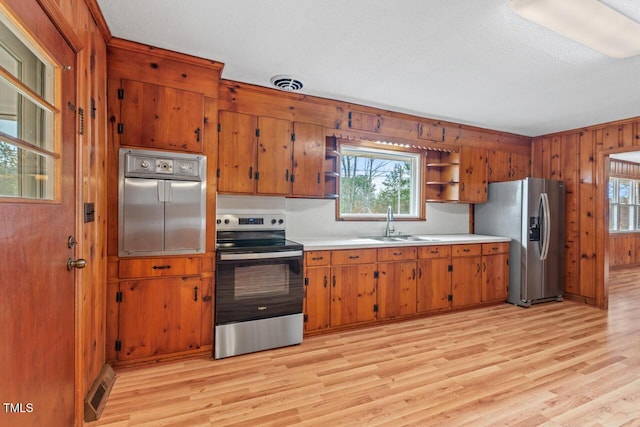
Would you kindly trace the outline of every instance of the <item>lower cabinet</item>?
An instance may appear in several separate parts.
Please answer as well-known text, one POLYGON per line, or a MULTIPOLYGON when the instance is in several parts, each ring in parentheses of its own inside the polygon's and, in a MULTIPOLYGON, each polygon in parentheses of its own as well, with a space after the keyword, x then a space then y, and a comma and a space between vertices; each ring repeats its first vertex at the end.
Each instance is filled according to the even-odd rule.
POLYGON ((417 294, 417 312, 420 313, 436 310, 446 309, 451 307, 451 278, 452 274, 451 255, 451 245, 443 245, 441 246, 426 246, 418 248, 418 271, 417 294))
POLYGON ((118 279, 114 276, 107 286, 107 342, 106 357, 108 361, 118 363, 130 363, 170 357, 174 355, 201 352, 206 351, 212 347, 213 339, 213 285, 213 266, 210 258, 186 257, 167 257, 165 258, 132 258, 118 260, 118 279))
POLYGON ((121 282, 119 294, 119 354, 118 361, 146 358, 164 354, 196 349, 200 347, 201 298, 203 286, 203 279, 198 277, 140 280, 121 282))
POLYGON ((305 333, 366 322, 412 316, 418 314, 448 310, 460 307, 468 307, 485 303, 505 301, 507 296, 509 269, 508 265, 509 243, 487 244, 435 245, 431 246, 314 251, 305 252, 305 333))
POLYGON ((509 242, 503 243, 488 243, 482 244, 482 294, 481 296, 482 302, 499 301, 506 301, 508 296, 509 278, 509 242))
POLYGON ((480 244, 467 244, 463 245, 452 245, 452 280, 451 285, 452 307, 462 307, 481 303, 481 287, 482 281, 481 269, 482 261, 480 244))

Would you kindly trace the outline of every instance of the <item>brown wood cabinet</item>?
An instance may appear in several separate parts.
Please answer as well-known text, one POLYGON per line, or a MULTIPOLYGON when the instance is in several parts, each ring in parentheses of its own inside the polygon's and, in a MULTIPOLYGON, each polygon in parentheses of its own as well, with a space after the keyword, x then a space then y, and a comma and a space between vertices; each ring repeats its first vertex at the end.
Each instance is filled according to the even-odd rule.
POLYGON ((506 301, 509 271, 508 262, 509 242, 503 243, 386 247, 375 249, 354 249, 305 252, 305 332, 342 327, 359 323, 406 317, 487 303, 497 303, 506 301))
POLYGON ((460 189, 458 201, 469 203, 481 203, 487 201, 487 196, 488 180, 487 157, 488 153, 487 149, 466 146, 461 148, 460 159, 460 189))
POLYGON ((330 251, 310 251, 305 253, 305 268, 304 283, 305 287, 304 302, 304 331, 312 331, 325 329, 330 326, 330 298, 331 298, 329 281, 331 277, 331 271, 329 267, 330 257, 330 251))
POLYGON ((452 245, 452 280, 451 285, 452 307, 461 307, 481 303, 481 298, 482 281, 481 268, 482 261, 480 244, 466 244, 462 245, 452 245))
POLYGON ((424 246, 418 248, 418 270, 417 293, 417 312, 422 313, 434 310, 446 309, 451 307, 451 246, 447 245, 441 245, 437 246, 424 246))
POLYGON ((609 241, 609 265, 612 267, 622 267, 640 264, 640 233, 618 233, 614 234, 610 234, 609 241))
POLYGON ((378 273, 377 290, 378 294, 377 301, 378 310, 377 319, 393 318, 416 313, 416 291, 417 269, 416 259, 417 247, 397 247, 395 248, 384 248, 378 249, 378 262, 377 269, 378 273))
POLYGON ((504 243, 486 243, 482 244, 482 291, 481 296, 482 302, 495 301, 507 301, 509 282, 509 242, 504 243))
POLYGON ((118 87, 111 90, 116 90, 120 106, 120 114, 117 129, 121 145, 195 152, 203 153, 204 101, 204 94, 159 85, 126 79, 122 79, 118 87))
POLYGON ((491 149, 488 153, 488 181, 493 182, 508 181, 521 179, 530 176, 530 159, 528 155, 519 153, 496 149, 491 149))
POLYGON ((324 127, 316 125, 301 123, 294 123, 288 120, 224 111, 219 111, 218 191, 225 193, 256 194, 310 197, 322 197, 324 193, 324 171, 325 149, 324 127))
POLYGON ((120 282, 119 298, 119 337, 115 344, 119 361, 141 359, 188 350, 195 350, 200 347, 201 331, 201 294, 203 286, 203 279, 199 277, 180 277, 182 278, 139 280, 120 282))

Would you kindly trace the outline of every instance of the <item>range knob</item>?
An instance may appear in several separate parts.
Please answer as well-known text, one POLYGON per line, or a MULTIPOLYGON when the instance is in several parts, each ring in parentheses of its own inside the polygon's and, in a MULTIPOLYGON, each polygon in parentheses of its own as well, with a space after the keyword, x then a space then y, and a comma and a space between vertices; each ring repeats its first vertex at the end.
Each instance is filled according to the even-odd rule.
POLYGON ((149 169, 151 165, 149 161, 147 160, 142 160, 139 165, 142 169, 149 169))
POLYGON ((272 219, 271 222, 271 224, 276 224, 276 219, 272 219))
POLYGON ((188 164, 182 163, 180 164, 179 165, 179 171, 183 173, 187 172, 189 168, 188 164))
POLYGON ((283 224, 284 222, 284 220, 283 219, 279 219, 278 222, 278 224, 283 224))
POLYGON ((225 224, 229 224, 230 222, 230 220, 229 219, 225 219, 224 222, 225 224))
POLYGON ((221 224, 222 220, 221 219, 217 219, 216 222, 216 224, 221 224))

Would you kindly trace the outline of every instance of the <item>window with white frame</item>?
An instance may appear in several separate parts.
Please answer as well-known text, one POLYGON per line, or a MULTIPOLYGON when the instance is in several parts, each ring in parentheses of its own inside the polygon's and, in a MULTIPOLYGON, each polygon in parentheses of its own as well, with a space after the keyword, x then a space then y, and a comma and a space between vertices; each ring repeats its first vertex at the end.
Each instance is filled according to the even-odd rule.
POLYGON ((422 214, 420 176, 421 154, 414 152, 395 149, 387 149, 384 144, 379 143, 380 148, 374 148, 370 145, 346 144, 340 144, 340 181, 339 214, 342 219, 380 218, 386 216, 388 207, 392 208, 396 219, 409 218, 419 218, 422 214))
POLYGON ((615 177, 610 177, 608 185, 609 207, 609 230, 613 232, 619 232, 640 231, 640 180, 615 177))
POLYGON ((54 199, 54 161, 60 157, 59 152, 60 148, 55 146, 54 122, 57 111, 54 105, 54 67, 44 57, 36 46, 12 24, 8 18, 0 13, 0 197, 39 199, 54 199))

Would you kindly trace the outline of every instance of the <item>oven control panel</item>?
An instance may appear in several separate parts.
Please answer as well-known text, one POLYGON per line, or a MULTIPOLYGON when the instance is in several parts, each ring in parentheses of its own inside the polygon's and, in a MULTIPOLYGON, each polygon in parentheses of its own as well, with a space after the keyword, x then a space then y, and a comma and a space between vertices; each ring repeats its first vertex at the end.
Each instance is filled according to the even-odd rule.
POLYGON ((220 214, 216 216, 216 224, 217 230, 271 230, 285 230, 285 214, 275 214, 271 213, 267 214, 259 214, 251 213, 249 214, 220 214))

